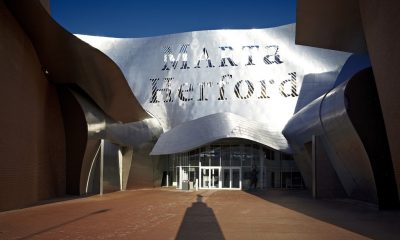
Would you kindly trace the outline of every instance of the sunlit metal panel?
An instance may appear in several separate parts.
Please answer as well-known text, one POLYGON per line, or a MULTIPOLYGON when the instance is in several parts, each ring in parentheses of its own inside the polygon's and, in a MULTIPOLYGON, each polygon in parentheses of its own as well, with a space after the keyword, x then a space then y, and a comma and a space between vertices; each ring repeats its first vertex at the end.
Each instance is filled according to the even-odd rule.
POLYGON ((275 149, 280 149, 285 151, 289 151, 286 139, 282 135, 281 133, 268 128, 268 126, 256 121, 252 121, 238 115, 230 113, 217 113, 194 120, 186 122, 161 135, 157 143, 150 154, 154 155, 169 154, 188 151, 195 148, 220 139, 229 138, 240 138, 254 141, 271 147, 275 149))
MULTIPOLYGON (((183 124, 207 116, 220 113, 231 113, 251 122, 256 122, 279 139, 284 139, 281 131, 295 111, 304 76, 312 74, 318 77, 311 79, 311 83, 321 85, 323 89, 331 89, 344 63, 351 54, 347 53, 295 45, 295 24, 275 28, 243 30, 220 30, 183 33, 147 38, 136 39, 130 38, 124 39, 78 35, 78 37, 104 52, 121 68, 134 94, 144 109, 160 122, 165 133, 183 124), (317 78, 326 72, 325 78, 317 78)), ((279 150, 290 151, 286 142, 272 140, 268 143, 279 150)), ((165 149, 161 151, 152 151, 157 153, 173 152, 165 149)), ((193 141, 197 136, 193 136, 186 141, 193 141)), ((220 126, 229 125, 230 119, 220 126)), ((184 148, 173 148, 180 150, 184 148)))

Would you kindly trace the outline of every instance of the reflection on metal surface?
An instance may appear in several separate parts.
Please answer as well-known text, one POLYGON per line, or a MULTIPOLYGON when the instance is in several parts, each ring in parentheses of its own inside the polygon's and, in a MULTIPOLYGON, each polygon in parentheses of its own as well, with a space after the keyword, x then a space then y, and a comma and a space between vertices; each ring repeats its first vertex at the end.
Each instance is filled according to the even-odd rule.
POLYGON ((122 124, 119 123, 109 124, 106 129, 106 138, 113 142, 123 146, 130 146, 134 148, 132 149, 143 148, 147 144, 154 144, 155 140, 162 134, 162 129, 157 119, 150 118, 142 121, 130 123, 122 124))
POLYGON ((126 188, 131 164, 133 151, 142 151, 152 147, 155 141, 163 131, 159 123, 155 118, 143 119, 145 120, 129 123, 123 123, 117 122, 109 117, 92 101, 81 91, 75 90, 69 90, 80 105, 85 117, 87 128, 87 140, 85 154, 82 162, 80 184, 80 194, 98 193, 102 191, 112 191, 126 188), (100 181, 100 167, 98 149, 98 145, 99 139, 105 143, 106 148, 102 150, 105 155, 103 159, 106 164, 105 181, 100 181), (121 148, 124 152, 124 156, 121 156, 121 148), (104 185, 98 185, 99 181, 104 185))
POLYGON ((293 116, 288 123, 283 131, 284 134, 291 146, 294 153, 298 166, 302 172, 307 185, 311 186, 311 175, 312 168, 310 158, 306 156, 306 146, 311 140, 312 136, 320 136, 322 146, 327 153, 328 157, 340 180, 348 196, 354 198, 371 202, 377 203, 377 192, 372 169, 370 163, 368 156, 362 142, 357 133, 347 113, 346 106, 345 90, 348 82, 346 81, 304 107, 293 116))
POLYGON ((129 146, 135 149, 140 148, 147 144, 153 144, 157 138, 161 135, 162 129, 156 118, 150 118, 135 122, 127 123, 121 123, 115 121, 109 117, 90 100, 75 91, 71 91, 80 104, 85 115, 88 131, 88 139, 106 139, 121 146, 129 146))
POLYGON ((230 113, 217 113, 184 123, 161 135, 151 153, 153 155, 158 155, 175 153, 188 151, 197 147, 201 146, 219 139, 228 138, 239 138, 251 140, 272 147, 270 148, 279 149, 285 151, 289 151, 286 140, 280 133, 268 128, 259 122, 248 120, 238 115, 230 113))
MULTIPOLYGON (((296 25, 292 24, 276 28, 244 30, 223 30, 192 32, 140 39, 124 39, 76 35, 81 39, 102 51, 118 64, 128 81, 132 91, 144 109, 160 122, 164 132, 171 131, 187 123, 191 126, 191 121, 215 114, 226 120, 222 125, 220 134, 228 128, 223 125, 232 123, 229 116, 241 116, 241 127, 252 128, 250 122, 257 122, 261 129, 266 129, 266 137, 259 136, 255 141, 263 142, 279 150, 288 151, 289 147, 281 133, 283 128, 294 112, 304 77, 308 74, 330 73, 322 79, 314 78, 310 81, 322 85, 327 89, 331 88, 344 63, 350 54, 295 45, 294 37, 296 25)), ((196 144, 205 143, 206 139, 196 142, 194 136, 185 140, 180 148, 170 145, 171 149, 166 149, 163 136, 152 154, 180 151, 196 144)), ((206 121, 205 129, 214 124, 210 121, 206 121)), ((175 138, 169 138, 174 142, 182 142, 175 138)), ((207 141, 215 137, 211 133, 207 141)), ((182 136, 175 131, 174 136, 182 136)), ((242 137, 239 133, 234 137, 242 137)))

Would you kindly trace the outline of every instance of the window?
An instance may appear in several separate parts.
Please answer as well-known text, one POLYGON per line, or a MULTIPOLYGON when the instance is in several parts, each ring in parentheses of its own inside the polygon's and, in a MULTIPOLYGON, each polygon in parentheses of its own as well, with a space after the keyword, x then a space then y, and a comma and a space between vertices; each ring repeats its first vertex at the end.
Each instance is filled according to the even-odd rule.
POLYGON ((293 160, 293 156, 289 154, 281 153, 281 160, 288 160, 289 161, 293 160))
POLYGON ((221 149, 220 145, 211 145, 210 149, 211 165, 212 166, 220 166, 221 149))
POLYGON ((242 166, 250 166, 252 165, 253 155, 253 150, 252 145, 245 145, 244 148, 244 155, 242 161, 242 166))
POLYGON ((241 159, 242 159, 240 147, 239 145, 235 145, 231 146, 231 166, 241 166, 241 159))
POLYGON ((190 166, 198 166, 199 162, 199 149, 195 149, 197 150, 194 150, 190 152, 189 153, 189 162, 190 166))
POLYGON ((222 146, 221 147, 221 165, 224 166, 228 166, 232 165, 230 163, 230 146, 228 145, 224 145, 222 146))
POLYGON ((201 165, 204 166, 210 166, 209 160, 209 156, 208 152, 207 152, 205 147, 204 147, 200 149, 200 157, 201 165))
POLYGON ((275 155, 273 150, 269 149, 264 147, 263 150, 265 159, 271 160, 275 160, 274 154, 275 155))

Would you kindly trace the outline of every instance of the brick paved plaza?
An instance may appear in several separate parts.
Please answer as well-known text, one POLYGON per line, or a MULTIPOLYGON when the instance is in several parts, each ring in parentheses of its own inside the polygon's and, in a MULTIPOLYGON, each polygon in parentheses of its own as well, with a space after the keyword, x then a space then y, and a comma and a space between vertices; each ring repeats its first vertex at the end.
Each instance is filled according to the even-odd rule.
POLYGON ((350 200, 314 200, 304 191, 261 190, 249 192, 241 191, 208 190, 185 192, 172 189, 160 188, 126 191, 49 203, 34 207, 0 213, 0 239, 325 239, 400 239, 400 211, 379 211, 372 206, 350 200))

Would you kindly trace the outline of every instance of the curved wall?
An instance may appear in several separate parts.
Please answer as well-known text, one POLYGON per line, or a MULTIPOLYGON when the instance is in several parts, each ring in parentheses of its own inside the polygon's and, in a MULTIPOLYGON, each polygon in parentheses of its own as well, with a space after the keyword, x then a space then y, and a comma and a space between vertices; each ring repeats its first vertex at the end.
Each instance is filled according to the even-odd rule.
POLYGON ((394 172, 394 168, 389 147, 386 131, 377 90, 375 85, 374 76, 371 68, 357 73, 347 85, 345 93, 346 99, 348 99, 347 112, 353 125, 362 141, 368 155, 375 179, 380 208, 392 208, 400 206, 394 172))
POLYGON ((87 146, 88 136, 87 124, 83 110, 73 94, 67 89, 60 89, 59 91, 64 122, 65 137, 66 145, 66 194, 80 195, 81 175, 81 169, 87 146))
POLYGON ((181 124, 167 132, 161 135, 153 149, 150 155, 161 155, 186 152, 217 140, 227 138, 238 138, 250 140, 266 145, 274 149, 278 149, 285 152, 291 152, 287 145, 286 139, 282 136, 280 132, 274 131, 270 129, 262 123, 256 121, 252 121, 238 115, 231 113, 222 112, 210 115, 186 122, 181 124))
POLYGON ((349 197, 374 203, 378 202, 375 183, 372 170, 369 159, 362 142, 357 133, 347 113, 344 93, 348 82, 345 82, 328 93, 321 103, 320 114, 320 119, 327 144, 323 145, 327 150, 331 162, 345 190, 349 197))
MULTIPOLYGON (((186 124, 218 114, 233 114, 252 124, 256 121, 265 136, 258 136, 262 141, 268 138, 269 146, 278 150, 290 152, 289 146, 281 133, 282 129, 293 114, 300 97, 303 96, 302 105, 321 95, 323 90, 332 88, 343 65, 351 54, 343 52, 329 51, 295 45, 295 23, 274 28, 243 30, 218 30, 181 33, 145 38, 117 38, 77 35, 81 39, 105 53, 119 66, 127 79, 131 89, 144 109, 159 121, 164 133, 152 154, 164 154, 176 151, 186 151, 190 147, 195 148, 200 146, 194 144, 195 137, 189 138, 185 136, 185 141, 178 139, 176 128, 186 124), (181 142, 183 147, 173 149, 165 149, 167 141, 181 142), (164 136, 171 135, 167 131, 173 131, 176 136, 166 141, 164 136), (309 85, 307 90, 303 84, 309 85)), ((238 130, 231 137, 249 138, 246 134, 246 123, 240 126, 244 132, 243 137, 238 130)), ((231 121, 225 117, 226 121, 218 120, 219 126, 223 129, 229 128, 231 121)), ((211 121, 204 121, 196 128, 206 129, 211 121)), ((228 134, 223 132, 220 137, 228 134)), ((250 125, 247 130, 254 128, 250 125)))
POLYGON ((399 1, 334 1, 298 0, 297 19, 298 22, 296 34, 296 40, 298 44, 320 47, 325 47, 336 50, 369 52, 376 82, 376 86, 385 124, 386 133, 390 148, 391 157, 397 183, 397 190, 400 199, 400 149, 398 146, 398 137, 400 133, 400 102, 398 98, 400 90, 400 82, 396 79, 400 74, 400 69, 398 66, 398 56, 400 53, 400 32, 396 30, 400 23, 400 16, 398 12, 400 5, 399 1))
POLYGON ((283 133, 287 138, 295 154, 295 158, 308 186, 315 188, 319 181, 330 181, 323 177, 319 180, 312 177, 319 162, 325 161, 314 154, 318 149, 322 149, 337 175, 341 185, 349 197, 378 204, 380 208, 391 208, 399 206, 393 167, 391 163, 390 153, 384 124, 371 68, 367 68, 359 72, 346 81, 306 106, 293 116, 286 126, 283 133), (312 154, 307 154, 307 145, 314 144, 313 136, 319 139, 319 144, 315 145, 312 154))
POLYGON ((137 101, 130 90, 126 81, 120 69, 116 66, 112 60, 96 49, 83 42, 56 23, 38 0, 27 1, 23 0, 9 0, 5 2, 31 41, 37 53, 42 67, 48 71, 47 78, 54 83, 61 84, 76 84, 91 97, 105 113, 115 120, 124 122, 128 122, 142 120, 149 117, 137 101), (125 111, 128 107, 131 111, 125 111))
POLYGON ((104 54, 78 39, 58 25, 50 16, 39 0, 0 1, 0 72, 2 77, 1 100, 1 118, 0 126, 3 139, 0 143, 0 153, 2 157, 0 164, 0 185, 1 189, 0 210, 4 210, 28 206, 34 204, 38 201, 68 194, 80 194, 87 179, 87 173, 96 143, 88 140, 88 123, 77 100, 69 91, 70 87, 79 88, 103 110, 114 121, 128 122, 144 120, 149 117, 134 97, 120 69, 104 54))
POLYGON ((0 211, 28 206, 45 199, 64 195, 66 178, 65 173, 66 166, 65 147, 65 140, 62 116, 56 86, 47 80, 34 47, 28 37, 2 1, 0 1, 0 69, 2 85, 0 89, 0 130, 1 134, 0 147, 1 160, 0 165, 0 211))

